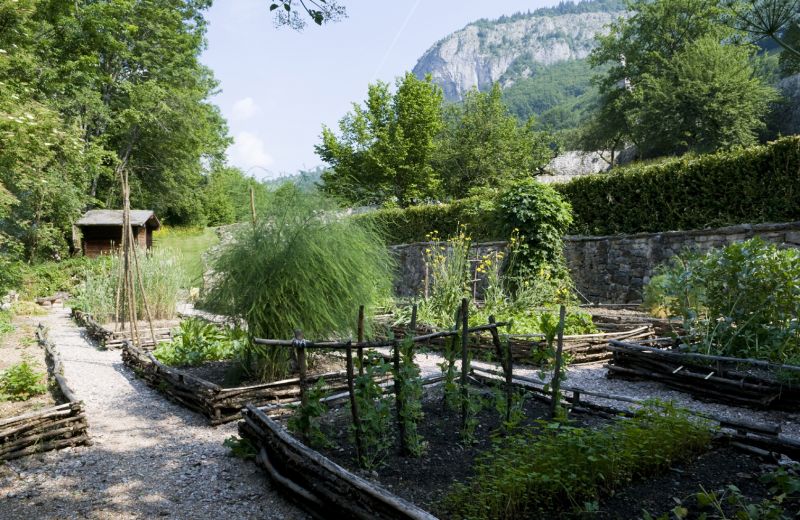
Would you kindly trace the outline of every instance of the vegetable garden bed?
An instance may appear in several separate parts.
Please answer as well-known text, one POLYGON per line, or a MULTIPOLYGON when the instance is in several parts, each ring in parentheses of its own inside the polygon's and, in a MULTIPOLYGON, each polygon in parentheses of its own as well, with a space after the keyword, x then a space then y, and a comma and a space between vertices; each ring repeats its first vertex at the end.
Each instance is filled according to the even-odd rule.
POLYGON ((616 377, 654 380, 698 397, 736 405, 745 405, 760 408, 780 408, 794 410, 800 409, 800 366, 782 365, 759 360, 699 354, 673 349, 613 340, 608 348, 614 356, 608 365, 609 377, 616 377))
MULTIPOLYGON (((473 465, 496 449, 501 457, 506 434, 496 414, 487 409, 479 415, 480 426, 472 444, 459 442, 458 413, 442 408, 440 399, 432 398, 425 403, 426 425, 419 431, 429 443, 426 453, 413 459, 391 451, 380 468, 367 472, 357 468, 356 448, 347 434, 347 413, 343 410, 331 410, 323 428, 333 442, 317 451, 308 446, 289 432, 280 420, 268 416, 267 410, 248 405, 243 413, 244 419, 239 426, 240 435, 249 440, 255 450, 255 460, 281 489, 316 517, 398 519, 461 518, 450 513, 444 504, 453 484, 467 481, 475 475, 473 465)), ((644 508, 653 514, 669 513, 678 498, 690 502, 703 485, 707 490, 727 489, 730 484, 744 490, 743 498, 757 502, 773 496, 766 485, 759 483, 758 478, 764 471, 765 458, 774 463, 774 458, 766 451, 759 453, 740 438, 719 435, 707 451, 676 464, 645 479, 634 479, 615 493, 588 507, 594 509, 593 518, 640 518, 644 508)), ((578 426, 589 429, 606 427, 616 421, 601 411, 597 416, 589 409, 585 409, 578 426)), ((549 416, 549 405, 545 398, 541 402, 530 401, 525 404, 526 422, 532 424, 549 416)), ((580 514, 567 507, 557 515, 562 518, 579 518, 580 514)), ((547 436, 547 428, 542 422, 542 432, 547 436)), ((798 503, 796 495, 790 503, 798 503)))
POLYGON ((20 415, 0 420, 0 460, 11 460, 28 455, 65 447, 90 444, 88 425, 83 402, 78 400, 69 387, 63 375, 63 365, 54 344, 47 338, 46 330, 40 326, 36 333, 38 342, 45 352, 49 379, 54 381, 54 391, 59 393, 60 404, 20 415))
MULTIPOLYGON (((150 386, 165 394, 168 398, 207 417, 212 425, 218 425, 238 419, 241 411, 248 402, 258 406, 296 401, 300 395, 300 379, 294 378, 265 383, 234 387, 225 387, 192 374, 190 370, 183 370, 168 366, 158 361, 151 353, 136 347, 127 341, 122 348, 122 361, 150 386)), ((308 376, 309 382, 313 384, 324 378, 326 392, 337 392, 347 389, 346 372, 327 372, 308 376)))
MULTIPOLYGON (((101 324, 96 321, 93 316, 80 310, 73 308, 72 315, 76 322, 85 328, 89 337, 95 341, 101 346, 108 349, 117 349, 122 348, 124 344, 132 339, 131 329, 116 331, 107 324, 101 324)), ((158 342, 169 341, 172 337, 172 328, 179 323, 179 320, 160 320, 153 331, 156 341, 152 339, 148 322, 139 323, 140 348, 144 350, 153 350, 158 342)))

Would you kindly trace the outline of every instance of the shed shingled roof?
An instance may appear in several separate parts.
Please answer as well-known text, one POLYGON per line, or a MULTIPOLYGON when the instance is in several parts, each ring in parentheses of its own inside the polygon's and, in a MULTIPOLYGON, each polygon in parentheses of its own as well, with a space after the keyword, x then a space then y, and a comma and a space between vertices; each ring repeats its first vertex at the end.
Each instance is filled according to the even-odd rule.
MULTIPOLYGON (((75 225, 80 227, 91 226, 122 226, 123 210, 89 210, 77 221, 75 225)), ((152 210, 130 210, 131 225, 136 226, 145 226, 152 218, 151 227, 158 229, 160 227, 160 223, 152 210)))

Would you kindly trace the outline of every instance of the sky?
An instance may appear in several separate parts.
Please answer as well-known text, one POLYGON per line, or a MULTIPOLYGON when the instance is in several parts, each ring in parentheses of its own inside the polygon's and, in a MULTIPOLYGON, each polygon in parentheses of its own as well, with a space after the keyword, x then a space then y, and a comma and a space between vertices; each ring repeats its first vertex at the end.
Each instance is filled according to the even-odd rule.
POLYGON ((220 85, 220 91, 212 99, 227 120, 234 143, 228 150, 229 163, 260 179, 267 179, 296 173, 299 169, 311 169, 323 163, 314 153, 323 124, 334 128, 355 102, 364 101, 368 84, 378 80, 393 82, 395 78, 412 69, 422 54, 438 40, 480 18, 491 19, 544 6, 557 4, 559 0, 426 0, 341 0, 349 16, 340 22, 319 26, 310 22, 301 33, 288 28, 275 28, 269 10, 270 0, 217 0, 206 16, 208 23, 208 46, 200 60, 212 69, 220 85))

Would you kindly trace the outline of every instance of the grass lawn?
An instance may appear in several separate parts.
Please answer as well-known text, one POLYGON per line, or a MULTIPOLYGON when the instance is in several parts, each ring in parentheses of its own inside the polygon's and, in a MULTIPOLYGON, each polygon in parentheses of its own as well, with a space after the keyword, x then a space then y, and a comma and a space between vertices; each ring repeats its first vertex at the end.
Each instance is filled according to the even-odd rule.
POLYGON ((187 276, 186 287, 202 287, 202 277, 204 269, 202 254, 214 245, 218 244, 219 240, 214 228, 170 228, 165 226, 154 233, 154 247, 169 249, 179 252, 182 258, 187 276))

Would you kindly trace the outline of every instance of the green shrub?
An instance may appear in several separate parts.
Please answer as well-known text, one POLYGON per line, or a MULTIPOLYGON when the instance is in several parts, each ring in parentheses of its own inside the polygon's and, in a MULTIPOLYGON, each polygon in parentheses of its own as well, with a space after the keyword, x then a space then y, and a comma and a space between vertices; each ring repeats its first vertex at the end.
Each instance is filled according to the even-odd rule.
POLYGON ((542 271, 553 271, 557 278, 568 276, 563 255, 563 238, 572 222, 572 211, 570 206, 554 188, 531 179, 526 179, 510 186, 500 194, 497 204, 497 212, 499 220, 499 227, 504 236, 519 235, 519 244, 517 248, 519 274, 532 273, 542 276, 542 271))
POLYGON ((766 145, 699 156, 688 156, 653 165, 640 166, 635 164, 601 175, 585 176, 556 187, 572 205, 575 219, 570 232, 592 235, 695 229, 743 223, 780 222, 800 219, 800 136, 784 138, 766 145))
POLYGON ((452 518, 486 519, 537 518, 569 509, 579 511, 591 508, 601 496, 608 495, 625 486, 633 479, 666 470, 675 462, 688 459, 708 448, 712 435, 709 425, 692 420, 687 412, 666 404, 651 403, 637 412, 632 419, 623 419, 607 426, 596 429, 570 427, 559 423, 543 424, 538 428, 529 428, 521 433, 498 439, 492 448, 479 457, 473 477, 465 484, 457 484, 445 500, 444 506, 452 518))
MULTIPOLYGON (((365 305, 368 309, 384 303, 390 297, 393 272, 391 257, 378 233, 364 223, 341 217, 334 206, 319 195, 302 193, 293 185, 286 185, 276 193, 273 203, 260 214, 257 226, 243 225, 230 243, 223 247, 214 262, 215 282, 207 294, 205 304, 215 311, 245 320, 251 336, 266 338, 291 338, 295 329, 301 329, 307 338, 316 340, 353 334, 359 305, 365 305)), ((255 376, 267 380, 288 375, 290 349, 276 349, 250 344, 245 353, 248 366, 256 370, 255 376)))
POLYGON ((12 366, 0 373, 0 400, 7 400, 24 401, 34 396, 42 394, 47 391, 47 385, 41 381, 45 378, 45 374, 34 370, 30 365, 30 359, 23 358, 23 361, 12 366))
POLYGON ((217 361, 234 359, 243 351, 248 340, 245 332, 240 329, 220 328, 213 324, 197 318, 191 318, 182 321, 175 337, 172 341, 159 344, 152 354, 163 363, 173 366, 196 366, 208 361, 217 361))
POLYGON ((750 357, 800 365, 800 252, 796 249, 780 249, 756 238, 700 255, 690 254, 675 258, 661 268, 645 289, 645 301, 651 306, 662 310, 672 316, 682 317, 687 331, 701 339, 700 348, 703 352, 736 357, 750 357))
POLYGON ((10 312, 0 310, 0 339, 4 335, 9 333, 13 331, 14 327, 12 324, 12 316, 10 312))

